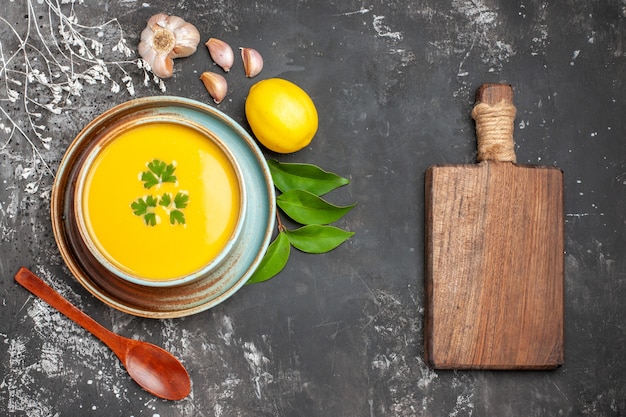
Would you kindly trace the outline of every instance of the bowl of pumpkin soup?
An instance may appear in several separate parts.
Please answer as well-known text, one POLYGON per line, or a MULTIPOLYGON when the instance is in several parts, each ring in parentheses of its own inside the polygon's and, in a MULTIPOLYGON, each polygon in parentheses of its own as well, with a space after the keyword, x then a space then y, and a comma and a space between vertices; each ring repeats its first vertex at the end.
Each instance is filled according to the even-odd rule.
POLYGON ((207 309, 229 297, 243 285, 254 271, 268 246, 274 223, 274 190, 266 161, 254 141, 244 129, 226 115, 205 104, 179 97, 148 97, 123 103, 100 115, 85 127, 70 145, 62 161, 53 186, 51 203, 53 230, 62 255, 72 274, 94 295, 113 307, 132 314, 150 317, 179 317, 207 309))
POLYGON ((198 278, 215 268, 228 255, 240 232, 245 214, 245 192, 242 186, 240 168, 228 149, 218 138, 202 126, 166 117, 144 117, 134 122, 123 125, 104 136, 87 157, 78 175, 76 193, 75 216, 80 237, 93 256, 107 269, 121 278, 143 285, 154 286, 180 285, 198 278))

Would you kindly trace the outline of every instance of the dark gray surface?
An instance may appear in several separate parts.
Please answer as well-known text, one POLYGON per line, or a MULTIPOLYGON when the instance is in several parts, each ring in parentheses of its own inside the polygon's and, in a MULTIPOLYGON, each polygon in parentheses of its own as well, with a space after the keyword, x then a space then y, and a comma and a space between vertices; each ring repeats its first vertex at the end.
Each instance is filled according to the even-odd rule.
MULTIPOLYGON (((58 115, 43 112, 43 123, 53 139, 47 151, 27 127, 23 102, 8 103, 5 79, 19 77, 18 72, 0 72, 0 106, 21 125, 51 170, 39 166, 32 175, 33 151, 25 137, 0 132, 0 370, 0 414, 12 416, 418 416, 626 416, 625 306, 626 290, 626 139, 625 57, 626 5, 623 1, 503 2, 489 1, 288 1, 254 2, 154 1, 100 0, 73 5, 80 24, 95 25, 117 17, 133 50, 149 15, 162 11, 176 14, 199 26, 203 42, 213 35, 237 46, 253 46, 265 56, 265 69, 256 80, 245 79, 240 64, 229 74, 229 96, 218 108, 246 126, 242 108, 249 85, 261 78, 282 77, 297 83, 310 93, 320 112, 320 130, 309 148, 279 160, 314 163, 352 179, 352 184, 331 195, 336 203, 359 203, 338 225, 357 232, 349 242, 325 256, 293 254, 285 271, 268 283, 246 287, 226 302, 209 311, 181 319, 153 320, 129 316, 107 307, 84 290, 65 268, 54 241, 48 213, 52 175, 70 141, 89 120, 110 107, 131 98, 126 92, 110 93, 110 84, 89 85, 58 115), (423 174, 428 165, 475 162, 474 126, 470 116, 474 93, 482 82, 510 82, 515 88, 517 157, 520 163, 560 166, 565 174, 566 365, 550 372, 443 372, 430 370, 423 361, 423 174), (104 345, 31 296, 11 279, 21 264, 31 268, 96 320, 126 336, 144 339, 168 348, 184 361, 194 382, 191 396, 177 403, 154 399, 133 383, 104 345), (26 185, 41 176, 38 191, 28 194, 26 185)), ((166 82, 166 93, 210 101, 197 77, 213 66, 202 44, 195 56, 176 62, 175 76, 166 82)), ((29 19, 33 44, 36 27, 49 31, 48 8, 33 0, 31 19, 25 1, 1 2, 0 13, 24 39, 29 19)), ((135 81, 137 96, 162 94, 156 85, 141 86, 142 71, 131 65, 124 65, 135 81)), ((3 58, 8 59, 19 42, 3 20, 0 27, 3 58)), ((22 54, 6 67, 21 71, 22 54)), ((111 49, 109 32, 100 38, 111 49)))

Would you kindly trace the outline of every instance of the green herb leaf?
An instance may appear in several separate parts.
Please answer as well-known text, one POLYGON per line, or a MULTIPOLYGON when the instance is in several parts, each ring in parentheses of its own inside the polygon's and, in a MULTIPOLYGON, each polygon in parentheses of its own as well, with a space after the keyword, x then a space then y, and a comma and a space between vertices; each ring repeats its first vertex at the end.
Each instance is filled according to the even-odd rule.
POLYGON ((298 189, 304 190, 319 196, 327 193, 350 182, 349 180, 332 173, 323 170, 315 165, 295 163, 282 163, 275 160, 268 160, 268 164, 272 177, 275 186, 283 193, 291 190, 298 189))
POLYGON ((171 203, 171 195, 168 193, 164 193, 162 196, 160 201, 159 204, 164 207, 168 207, 171 203))
POLYGON ((156 199, 152 196, 149 196, 145 198, 139 198, 131 204, 131 208, 135 215, 139 216, 143 215, 148 212, 149 208, 152 207, 152 208, 156 207, 157 203, 156 199))
POLYGON ((293 230, 284 230, 292 246, 306 253, 318 254, 325 253, 334 249, 340 245, 346 240, 354 234, 354 232, 349 232, 333 226, 325 225, 309 225, 293 230))
POLYGON ((297 189, 288 191, 278 196, 276 200, 279 207, 292 219, 301 224, 329 224, 339 219, 349 212, 355 205, 343 206, 336 206, 307 191, 297 189))
POLYGON ((153 173, 149 171, 146 171, 142 173, 141 177, 141 181, 145 182, 144 183, 144 188, 149 189, 154 186, 158 184, 159 184, 159 180, 153 173))
POLYGON ((153 196, 148 196, 144 198, 139 198, 130 204, 134 214, 138 216, 143 216, 145 224, 151 226, 155 226, 157 223, 157 215, 151 210, 157 207, 158 200, 153 196))
POLYGON ((288 260, 290 252, 290 245, 289 240, 285 232, 280 232, 277 237, 269 246, 266 253, 255 271, 247 282, 247 284, 257 283, 266 281, 278 274, 285 266, 288 260))
POLYGON ((150 226, 154 226, 157 224, 157 220, 156 215, 154 212, 149 212, 144 215, 144 218, 145 224, 150 226))
POLYGON ((166 163, 157 159, 154 159, 147 165, 151 172, 152 171, 157 177, 161 177, 166 168, 166 163))
POLYGON ((131 210, 132 208, 134 214, 138 216, 142 216, 143 215, 147 212, 148 208, 147 204, 146 203, 143 198, 139 198, 131 204, 131 210))
POLYGON ((173 226, 177 221, 180 224, 185 224, 185 218, 183 213, 179 210, 172 210, 170 213, 170 222, 173 226))
POLYGON ((144 182, 144 186, 147 190, 158 184, 167 182, 171 183, 175 183, 177 179, 175 175, 174 176, 175 167, 173 163, 167 164, 165 162, 155 159, 147 164, 149 171, 142 172, 140 179, 144 182))
POLYGON ((189 197, 186 193, 180 192, 179 191, 175 197, 174 202, 175 207, 179 209, 183 209, 187 207, 189 199, 189 197))
MULTIPOLYGON (((146 225, 155 226, 159 219, 153 209, 159 205, 169 212, 170 222, 172 225, 177 224, 185 224, 185 218, 184 214, 180 209, 187 208, 189 197, 185 192, 178 192, 172 202, 172 195, 169 193, 164 193, 160 197, 152 195, 138 199, 131 204, 131 208, 136 216, 143 216, 146 225), (172 203, 175 209, 172 209, 172 203)), ((164 182, 176 182, 175 167, 173 163, 168 164, 157 159, 154 159, 147 164, 149 170, 141 173, 140 179, 144 182, 144 187, 147 189, 164 182)))
POLYGON ((161 180, 162 182, 175 183, 177 179, 175 175, 174 176, 175 166, 171 163, 167 165, 161 176, 161 180))
POLYGON ((158 203, 158 202, 157 198, 151 195, 149 196, 147 196, 145 201, 146 201, 147 206, 154 208, 156 208, 158 203))

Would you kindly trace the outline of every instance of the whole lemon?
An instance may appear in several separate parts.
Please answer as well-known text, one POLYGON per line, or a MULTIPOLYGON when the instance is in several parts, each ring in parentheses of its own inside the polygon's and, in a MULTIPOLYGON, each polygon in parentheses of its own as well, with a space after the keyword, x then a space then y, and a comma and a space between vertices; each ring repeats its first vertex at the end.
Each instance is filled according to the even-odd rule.
POLYGON ((248 123, 259 142, 272 151, 280 153, 290 153, 298 151, 309 144, 317 131, 318 127, 318 116, 316 108, 310 96, 301 88, 292 82, 278 78, 270 78, 258 82, 251 87, 245 103, 245 112, 248 123))

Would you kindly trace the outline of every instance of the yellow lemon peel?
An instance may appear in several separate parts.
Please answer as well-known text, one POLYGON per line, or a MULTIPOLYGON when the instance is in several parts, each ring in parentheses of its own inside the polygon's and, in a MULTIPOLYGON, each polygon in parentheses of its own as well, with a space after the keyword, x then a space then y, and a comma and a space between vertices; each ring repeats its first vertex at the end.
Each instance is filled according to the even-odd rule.
POLYGON ((247 120, 257 140, 268 149, 278 153, 293 153, 307 146, 316 134, 318 127, 318 114, 315 106, 309 95, 301 88, 292 82, 278 78, 270 78, 258 82, 251 87, 245 105, 245 112, 247 120))

